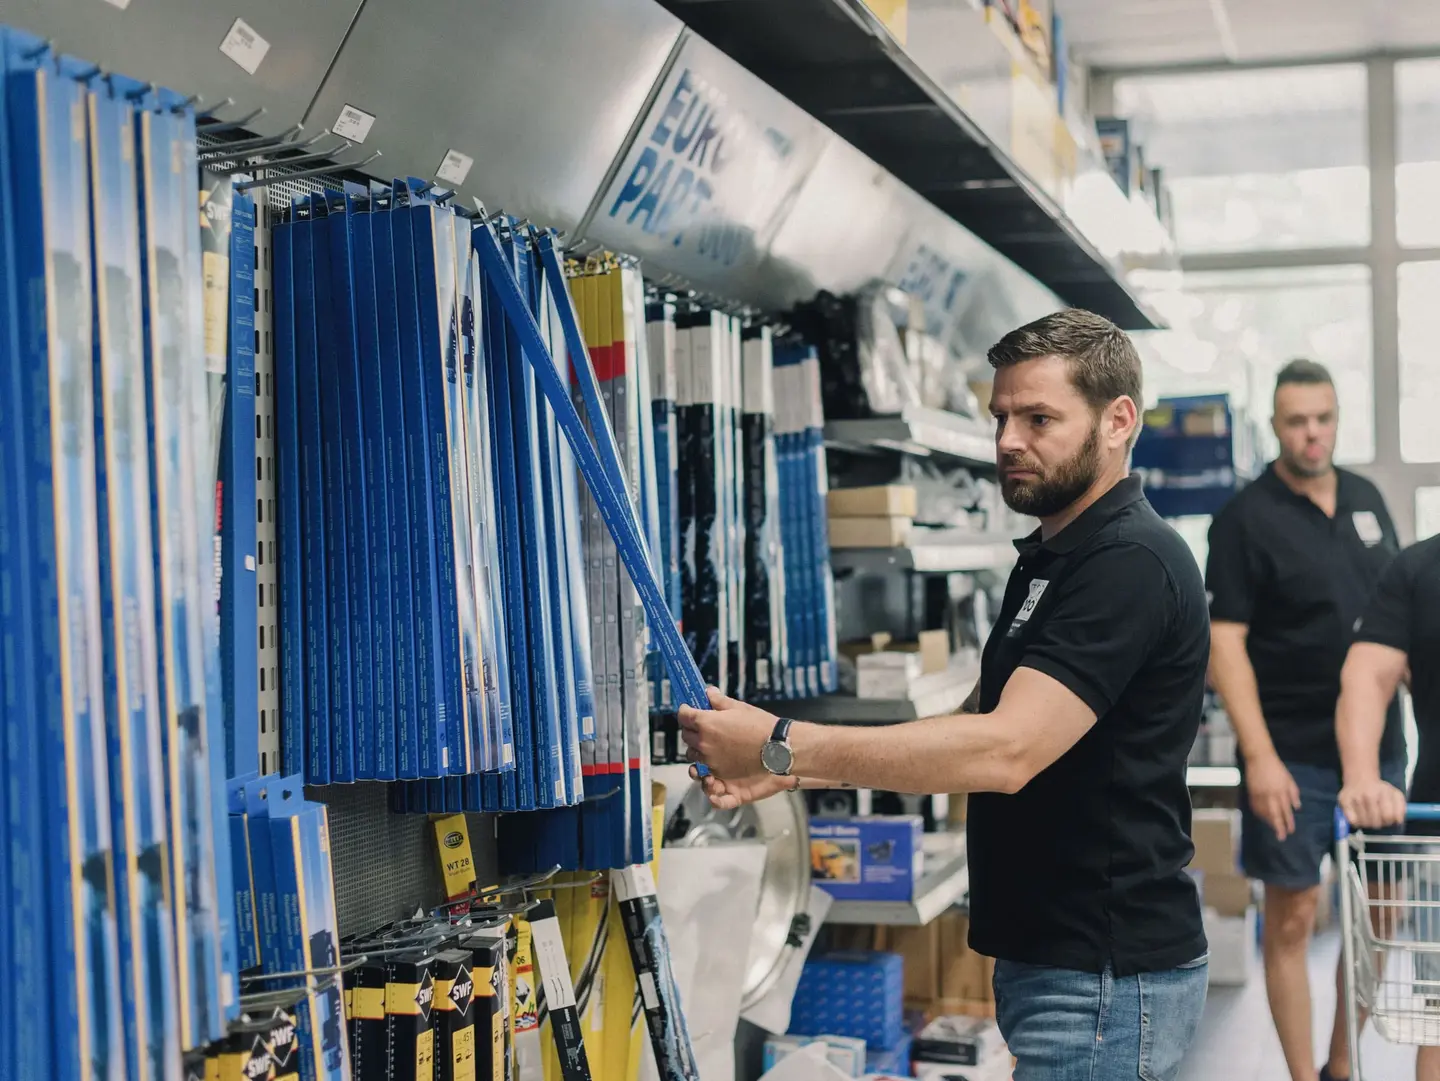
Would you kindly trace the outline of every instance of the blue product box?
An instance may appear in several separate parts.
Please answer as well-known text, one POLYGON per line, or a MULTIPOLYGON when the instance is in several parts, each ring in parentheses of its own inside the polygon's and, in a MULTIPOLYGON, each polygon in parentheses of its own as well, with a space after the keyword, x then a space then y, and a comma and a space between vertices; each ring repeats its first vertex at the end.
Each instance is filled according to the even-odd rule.
POLYGON ((903 1013, 903 962, 900 955, 870 951, 840 951, 812 959, 804 965, 792 1005, 790 1032, 795 1035, 837 1034, 865 1041, 868 1048, 881 1050, 893 1048, 905 1037, 903 1013))
POLYGON ((763 1051, 763 1071, 767 1072, 785 1058, 805 1047, 817 1043, 825 1044, 826 1061, 848 1077, 860 1079, 867 1071, 868 1056, 865 1042, 851 1037, 828 1035, 815 1037, 792 1035, 772 1035, 766 1040, 763 1051))
POLYGON ((890 1047, 873 1049, 867 1052, 865 1062, 865 1073, 870 1074, 891 1074, 909 1077, 913 1038, 909 1033, 904 1033, 898 1042, 890 1047))
POLYGON ((838 819, 811 819, 811 851, 812 873, 815 883, 839 900, 872 901, 910 901, 923 871, 923 817, 914 815, 861 817, 838 819))
POLYGON ((1129 119, 1116 117, 1097 117, 1095 122, 1101 153, 1114 180, 1124 194, 1128 197, 1136 187, 1137 165, 1137 149, 1129 119))

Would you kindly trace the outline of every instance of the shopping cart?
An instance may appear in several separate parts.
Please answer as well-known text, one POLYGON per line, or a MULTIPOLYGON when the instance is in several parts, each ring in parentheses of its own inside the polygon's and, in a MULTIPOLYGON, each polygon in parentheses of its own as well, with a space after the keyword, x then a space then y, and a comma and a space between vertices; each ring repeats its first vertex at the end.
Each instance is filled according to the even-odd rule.
MULTIPOLYGON (((1366 1010, 1378 1032, 1392 1043, 1440 1047, 1440 836, 1372 835, 1353 831, 1342 813, 1336 809, 1336 864, 1341 876, 1340 901, 1347 1027, 1352 1079, 1362 1081, 1358 1036, 1366 1010)), ((1406 821, 1440 821, 1440 804, 1409 804, 1406 821)))

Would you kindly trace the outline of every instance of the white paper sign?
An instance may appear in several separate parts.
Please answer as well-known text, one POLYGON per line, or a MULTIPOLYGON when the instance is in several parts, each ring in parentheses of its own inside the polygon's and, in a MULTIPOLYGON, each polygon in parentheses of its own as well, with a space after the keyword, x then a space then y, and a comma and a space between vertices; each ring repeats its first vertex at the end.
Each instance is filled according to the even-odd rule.
POLYGON ((452 148, 447 151, 444 159, 436 171, 436 178, 445 183, 458 186, 464 183, 474 163, 471 157, 452 148))
POLYGON ((113 6, 123 11, 127 9, 131 1, 132 0, 105 0, 113 6))
POLYGON ((376 117, 347 103, 332 127, 332 133, 354 143, 363 143, 375 121, 376 117))
POLYGON ((267 54, 271 44, 242 19, 236 18, 220 47, 220 51, 249 74, 254 75, 267 54))

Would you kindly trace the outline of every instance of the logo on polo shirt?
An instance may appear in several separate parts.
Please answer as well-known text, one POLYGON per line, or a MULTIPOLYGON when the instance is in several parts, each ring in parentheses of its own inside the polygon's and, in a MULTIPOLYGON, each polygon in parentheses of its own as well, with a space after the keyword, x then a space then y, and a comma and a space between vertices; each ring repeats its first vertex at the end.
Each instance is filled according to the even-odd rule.
POLYGON ((1006 636, 1014 636, 1030 618, 1049 584, 1049 580, 1035 579, 1029 583, 1028 595, 1016 614, 1006 636))
POLYGON ((1383 539, 1383 531, 1375 513, 1369 510, 1353 511, 1352 519, 1355 530, 1360 540, 1368 547, 1373 547, 1381 543, 1383 539))

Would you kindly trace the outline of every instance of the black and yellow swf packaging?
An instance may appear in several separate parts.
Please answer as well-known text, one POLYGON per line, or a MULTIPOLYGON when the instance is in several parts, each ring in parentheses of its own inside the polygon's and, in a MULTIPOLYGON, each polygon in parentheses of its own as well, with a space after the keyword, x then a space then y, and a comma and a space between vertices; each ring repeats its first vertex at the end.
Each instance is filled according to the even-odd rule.
POLYGON ((387 970, 383 963, 374 961, 345 972, 347 1019, 354 1081, 389 1081, 390 1071, 386 1007, 387 970))
POLYGON ((434 1001, 433 1016, 435 1035, 435 1081, 476 1081, 478 1050, 476 995, 476 982, 472 969, 474 956, 463 948, 443 951, 436 955, 434 967, 434 1001))
POLYGON ((298 1028, 295 1016, 277 1008, 263 1037, 264 1047, 270 1060, 270 1070, 267 1081, 301 1081, 301 1059, 298 1028))
POLYGON ((475 1017, 477 1040, 477 1081, 511 1081, 513 1061, 510 1026, 512 995, 507 952, 508 924, 481 929, 461 939, 460 947, 470 953, 476 1000, 475 1017))
POLYGON ((434 986, 434 956, 421 951, 411 951, 389 959, 385 997, 385 1006, 390 1054, 390 1081, 435 1081, 435 1033, 433 1024, 434 986))

